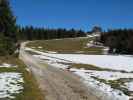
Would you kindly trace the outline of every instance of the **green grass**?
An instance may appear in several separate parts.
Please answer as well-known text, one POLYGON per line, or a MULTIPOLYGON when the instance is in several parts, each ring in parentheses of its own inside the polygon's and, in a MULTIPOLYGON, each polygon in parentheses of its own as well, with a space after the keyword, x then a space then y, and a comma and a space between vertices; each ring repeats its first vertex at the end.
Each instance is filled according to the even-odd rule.
POLYGON ((0 63, 4 63, 3 62, 19 66, 15 68, 14 67, 12 68, 6 68, 2 67, 4 68, 1 67, 0 69, 0 73, 7 72, 17 72, 22 73, 22 76, 24 80, 24 84, 22 84, 24 88, 22 92, 18 94, 13 94, 15 97, 15 99, 12 99, 4 98, 4 100, 44 100, 44 98, 39 88, 35 79, 32 74, 33 73, 28 72, 26 69, 26 67, 23 62, 22 62, 18 59, 14 57, 0 57, 0 63))
POLYGON ((67 39, 51 40, 40 40, 31 42, 28 44, 27 45, 28 47, 33 48, 33 47, 38 50, 41 51, 45 51, 43 52, 48 51, 52 51, 60 53, 72 53, 87 54, 101 54, 102 52, 102 48, 100 47, 94 47, 86 48, 86 44, 90 41, 94 39, 92 38, 72 38, 74 39, 70 38, 72 39, 67 39), (42 47, 41 49, 37 47, 41 46, 42 47))

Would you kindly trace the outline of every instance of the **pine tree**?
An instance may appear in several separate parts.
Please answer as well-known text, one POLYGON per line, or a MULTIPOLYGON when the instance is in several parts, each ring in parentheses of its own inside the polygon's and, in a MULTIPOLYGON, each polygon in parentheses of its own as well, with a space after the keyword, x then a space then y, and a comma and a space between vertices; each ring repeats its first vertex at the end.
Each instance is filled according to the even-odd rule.
POLYGON ((0 52, 1 50, 0 54, 1 53, 5 52, 6 51, 7 52, 3 54, 12 54, 14 52, 13 48, 15 48, 15 42, 17 42, 16 29, 17 31, 16 22, 16 18, 14 17, 12 12, 11 9, 10 5, 8 0, 0 0, 0 39, 1 37, 0 42, 0 46, 1 44, 0 49, 1 49, 0 52), (5 51, 3 50, 5 49, 5 51))

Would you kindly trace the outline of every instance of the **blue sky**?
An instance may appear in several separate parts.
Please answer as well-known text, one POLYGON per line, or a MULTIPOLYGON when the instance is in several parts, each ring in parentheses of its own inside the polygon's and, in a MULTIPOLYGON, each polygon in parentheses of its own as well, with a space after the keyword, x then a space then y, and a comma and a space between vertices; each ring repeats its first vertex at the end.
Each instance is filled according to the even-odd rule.
POLYGON ((133 0, 10 0, 11 2, 11 6, 15 15, 17 16, 17 23, 23 26, 28 25, 32 25, 36 27, 56 28, 65 28, 69 29, 71 28, 82 29, 86 31, 91 29, 94 25, 98 25, 104 28, 104 29, 113 28, 133 28, 133 0))

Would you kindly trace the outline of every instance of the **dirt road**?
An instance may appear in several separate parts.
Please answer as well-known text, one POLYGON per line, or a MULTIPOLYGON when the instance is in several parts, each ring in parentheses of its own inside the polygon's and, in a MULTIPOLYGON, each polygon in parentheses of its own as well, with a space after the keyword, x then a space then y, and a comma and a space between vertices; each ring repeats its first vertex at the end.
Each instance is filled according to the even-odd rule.
POLYGON ((20 50, 20 59, 24 61, 24 62, 29 68, 33 74, 37 81, 40 89, 41 89, 43 94, 44 94, 44 100, 100 100, 88 90, 86 86, 81 82, 80 77, 79 77, 68 71, 63 70, 55 68, 55 67, 45 64, 45 62, 43 62, 39 59, 34 57, 28 53, 24 51, 24 47, 26 43, 23 43, 20 50))

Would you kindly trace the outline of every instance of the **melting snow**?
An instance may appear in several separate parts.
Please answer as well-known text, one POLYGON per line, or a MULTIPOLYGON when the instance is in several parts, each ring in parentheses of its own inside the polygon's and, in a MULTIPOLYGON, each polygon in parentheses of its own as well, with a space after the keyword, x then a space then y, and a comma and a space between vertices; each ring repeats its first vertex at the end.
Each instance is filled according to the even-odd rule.
POLYGON ((0 98, 11 98, 9 99, 14 98, 16 98, 12 95, 15 94, 16 94, 20 93, 23 88, 23 86, 21 84, 23 83, 23 79, 20 73, 0 73, 0 98))
MULTIPOLYGON (((95 75, 93 75, 90 73, 91 74, 86 73, 86 70, 84 73, 84 70, 76 69, 69 69, 79 76, 82 77, 82 80, 94 94, 103 100, 129 100, 129 96, 125 95, 122 91, 115 89, 111 88, 111 86, 104 83, 98 81, 92 78, 91 76, 97 76, 95 72, 95 75)), ((105 75, 106 73, 104 75, 100 75, 103 76, 105 77, 106 80, 107 78, 108 77, 111 79, 112 78, 108 76, 106 77, 105 75)), ((99 77, 99 74, 98 75, 99 77)))

